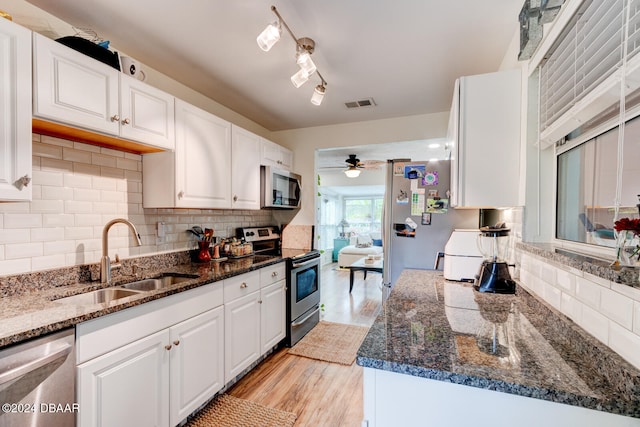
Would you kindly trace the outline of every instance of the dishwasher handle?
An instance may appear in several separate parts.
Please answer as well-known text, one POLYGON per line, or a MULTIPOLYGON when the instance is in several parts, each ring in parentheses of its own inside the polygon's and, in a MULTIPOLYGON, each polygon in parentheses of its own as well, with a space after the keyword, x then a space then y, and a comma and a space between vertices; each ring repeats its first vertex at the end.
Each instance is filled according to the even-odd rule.
POLYGON ((60 358, 65 357, 72 351, 72 345, 66 344, 54 352, 26 362, 17 367, 8 369, 0 373, 0 385, 2 385, 27 374, 60 358))

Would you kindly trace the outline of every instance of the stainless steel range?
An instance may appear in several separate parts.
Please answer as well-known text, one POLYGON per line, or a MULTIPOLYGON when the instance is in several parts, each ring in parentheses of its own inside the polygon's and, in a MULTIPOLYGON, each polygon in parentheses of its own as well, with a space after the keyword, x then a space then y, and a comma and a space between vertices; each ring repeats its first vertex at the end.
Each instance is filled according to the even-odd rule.
MULTIPOLYGON (((287 323, 288 327, 286 345, 293 346, 320 321, 320 285, 321 281, 320 274, 320 251, 312 250, 307 252, 291 255, 287 261, 287 280, 288 290, 287 313, 287 323)), ((288 251, 283 248, 283 257, 288 251)))
POLYGON ((287 259, 287 334, 285 342, 286 346, 292 346, 296 343, 320 321, 320 251, 314 250, 280 248, 280 234, 277 226, 266 226, 264 227, 254 227, 238 228, 236 235, 252 243, 256 254, 273 255, 280 255, 287 259))

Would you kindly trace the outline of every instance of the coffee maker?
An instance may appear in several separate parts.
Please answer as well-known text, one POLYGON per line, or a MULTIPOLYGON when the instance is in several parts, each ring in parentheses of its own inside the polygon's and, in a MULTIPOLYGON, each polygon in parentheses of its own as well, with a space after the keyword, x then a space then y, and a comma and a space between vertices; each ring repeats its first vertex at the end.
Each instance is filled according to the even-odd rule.
POLYGON ((474 287, 477 291, 482 292, 506 294, 514 294, 516 289, 516 283, 511 278, 507 261, 509 248, 509 235, 510 229, 506 227, 504 223, 499 223, 493 226, 482 227, 478 236, 478 246, 484 258, 481 265, 479 273, 476 277, 474 287))

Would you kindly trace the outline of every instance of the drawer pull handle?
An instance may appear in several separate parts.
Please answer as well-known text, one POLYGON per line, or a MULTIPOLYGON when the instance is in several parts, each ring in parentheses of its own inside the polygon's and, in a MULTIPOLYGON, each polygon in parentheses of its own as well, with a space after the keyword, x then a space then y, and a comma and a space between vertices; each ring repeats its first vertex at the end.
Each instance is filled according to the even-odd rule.
POLYGON ((166 345, 165 344, 165 349, 169 351, 170 349, 171 351, 172 345, 170 344, 166 345))
POLYGON ((121 123, 124 125, 127 125, 131 123, 130 119, 129 118, 125 118, 121 123))
POLYGON ((117 115, 110 116, 112 117, 110 118, 112 122, 115 122, 120 120, 120 119, 119 115, 115 114, 117 115))
POLYGON ((278 272, 277 271, 273 271, 275 272, 272 272, 272 277, 276 277, 278 276, 278 272))
POLYGON ((244 281, 240 286, 241 289, 243 289, 247 288, 247 285, 244 281))
POLYGON ((173 340, 173 344, 176 346, 177 346, 181 343, 180 342, 179 340, 175 340, 174 342, 173 340))

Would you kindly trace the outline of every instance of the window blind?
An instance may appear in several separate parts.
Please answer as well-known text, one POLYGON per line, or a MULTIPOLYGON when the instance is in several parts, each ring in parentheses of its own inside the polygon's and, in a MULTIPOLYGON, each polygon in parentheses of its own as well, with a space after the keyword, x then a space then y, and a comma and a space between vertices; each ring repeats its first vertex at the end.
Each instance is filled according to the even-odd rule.
MULTIPOLYGON (((540 142, 544 147, 552 144, 583 124, 593 119, 619 101, 620 91, 621 68, 623 61, 624 24, 627 17, 625 6, 629 2, 629 28, 627 60, 630 64, 640 49, 640 0, 590 0, 585 0, 551 49, 540 66, 540 142)), ((629 67, 627 76, 629 93, 640 86, 640 56, 637 57, 635 66, 629 67)))

